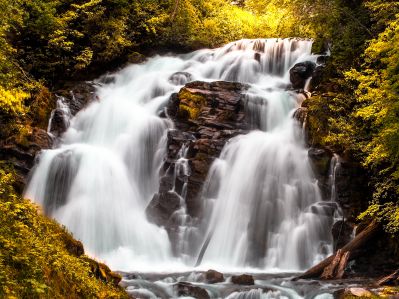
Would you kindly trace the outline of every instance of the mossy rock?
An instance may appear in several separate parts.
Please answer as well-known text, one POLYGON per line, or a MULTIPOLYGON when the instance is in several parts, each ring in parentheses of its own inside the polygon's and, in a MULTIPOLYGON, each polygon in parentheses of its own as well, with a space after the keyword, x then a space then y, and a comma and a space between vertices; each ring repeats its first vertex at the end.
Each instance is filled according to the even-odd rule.
POLYGON ((184 88, 179 92, 178 97, 179 101, 179 109, 178 114, 180 118, 185 119, 196 120, 199 116, 202 109, 205 105, 206 104, 206 100, 204 96, 202 95, 191 92, 188 88, 184 88))

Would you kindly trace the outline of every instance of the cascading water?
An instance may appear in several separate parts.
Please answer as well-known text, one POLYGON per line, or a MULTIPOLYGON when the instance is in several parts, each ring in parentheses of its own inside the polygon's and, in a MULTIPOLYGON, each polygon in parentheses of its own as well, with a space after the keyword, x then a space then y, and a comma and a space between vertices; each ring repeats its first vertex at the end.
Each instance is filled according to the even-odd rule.
MULTIPOLYGON (((42 205, 45 211, 70 229, 76 238, 82 240, 88 252, 106 261, 113 269, 126 270, 160 267, 166 263, 182 261, 179 256, 173 257, 166 230, 147 222, 144 211, 152 196, 158 190, 158 175, 166 149, 166 131, 174 126, 169 120, 159 117, 172 94, 189 81, 198 80, 224 80, 248 83, 252 86, 247 95, 247 114, 255 131, 231 140, 213 166, 208 179, 214 190, 205 190, 205 194, 215 194, 205 199, 208 207, 198 242, 204 241, 202 263, 211 265, 302 270, 330 252, 329 228, 332 220, 317 203, 322 200, 307 160, 307 153, 302 143, 302 135, 295 128, 292 112, 299 105, 298 94, 284 90, 289 84, 289 69, 297 62, 308 60, 315 61, 317 57, 311 55, 312 41, 295 39, 268 39, 264 40, 242 40, 214 50, 200 50, 187 55, 155 57, 140 65, 133 65, 112 76, 113 81, 97 88, 97 100, 75 116, 55 149, 43 151, 24 195, 42 205)), ((177 171, 184 176, 189 174, 183 148, 177 171)), ((192 250, 191 259, 183 259, 192 267, 200 250, 192 250)), ((181 225, 189 229, 184 217, 185 210, 183 201, 180 212, 181 225)), ((182 244, 177 254, 187 254, 187 246, 182 244)), ((182 229, 179 242, 186 242, 186 230, 182 229)), ((184 186, 180 197, 185 196, 184 186)))
POLYGON ((332 218, 325 206, 320 204, 322 200, 317 184, 312 175, 307 152, 302 143, 301 132, 295 124, 292 115, 298 104, 295 95, 283 91, 269 92, 254 90, 248 96, 248 100, 264 98, 259 109, 264 110, 260 119, 260 128, 265 131, 258 130, 244 136, 235 137, 224 149, 219 160, 214 165, 210 173, 217 173, 217 177, 209 177, 209 181, 218 182, 219 187, 214 198, 207 199, 213 201, 208 232, 211 236, 202 262, 208 265, 228 265, 234 267, 251 266, 269 269, 300 270, 310 266, 331 252, 331 240, 329 236, 332 223, 332 218))

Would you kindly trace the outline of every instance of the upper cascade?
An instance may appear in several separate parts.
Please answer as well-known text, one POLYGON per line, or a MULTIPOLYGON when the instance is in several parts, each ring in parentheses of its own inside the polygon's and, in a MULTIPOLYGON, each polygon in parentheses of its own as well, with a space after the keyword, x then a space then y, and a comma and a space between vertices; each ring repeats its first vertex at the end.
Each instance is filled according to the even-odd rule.
MULTIPOLYGON (((296 131, 292 113, 299 103, 299 97, 293 92, 286 89, 290 87, 290 69, 298 62, 310 61, 316 64, 317 56, 311 54, 312 40, 293 39, 264 39, 235 41, 217 49, 205 49, 182 55, 155 56, 144 63, 130 66, 97 82, 96 100, 69 121, 69 127, 57 144, 56 148, 42 152, 25 191, 25 196, 43 206, 45 212, 66 226, 85 246, 88 252, 104 260, 116 270, 153 269, 154 264, 169 270, 171 262, 177 268, 181 263, 181 256, 174 256, 166 230, 149 222, 144 212, 159 186, 159 174, 165 155, 168 131, 175 126, 171 120, 160 117, 172 94, 177 92, 187 83, 193 81, 231 81, 251 84, 245 100, 254 119, 254 132, 234 139, 225 147, 212 172, 221 174, 217 181, 218 191, 213 208, 203 214, 209 224, 202 227, 197 242, 210 243, 203 248, 205 263, 227 265, 231 257, 235 267, 250 266, 300 270, 329 253, 330 240, 325 235, 331 222, 319 206, 320 195, 307 160, 301 138, 296 131), (301 253, 290 259, 292 251, 303 246, 301 253), (326 229, 322 231, 311 226, 325 225, 326 229), (318 255, 313 260, 309 255, 318 255)), ((184 259, 191 267, 199 253, 199 249, 191 251, 191 263, 184 259)), ((187 168, 182 154, 182 165, 187 168)))

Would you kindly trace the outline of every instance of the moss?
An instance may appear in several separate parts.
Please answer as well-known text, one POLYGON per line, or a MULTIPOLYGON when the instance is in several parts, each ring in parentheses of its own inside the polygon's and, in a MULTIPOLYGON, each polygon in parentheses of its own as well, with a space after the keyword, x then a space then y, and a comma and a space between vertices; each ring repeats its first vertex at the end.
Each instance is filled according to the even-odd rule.
POLYGON ((83 255, 83 247, 79 241, 74 240, 70 233, 69 233, 55 221, 38 213, 38 208, 29 201, 21 199, 13 188, 14 174, 0 167, 0 298, 127 298, 127 294, 116 284, 121 280, 119 276, 113 273, 108 267, 93 260, 83 255), (101 269, 99 274, 97 269, 101 269))
POLYGON ((206 99, 201 95, 193 93, 188 89, 184 88, 179 92, 178 97, 179 101, 180 99, 179 110, 179 115, 183 117, 184 119, 186 115, 189 119, 193 120, 197 119, 200 113, 202 108, 204 107, 206 103, 206 99))

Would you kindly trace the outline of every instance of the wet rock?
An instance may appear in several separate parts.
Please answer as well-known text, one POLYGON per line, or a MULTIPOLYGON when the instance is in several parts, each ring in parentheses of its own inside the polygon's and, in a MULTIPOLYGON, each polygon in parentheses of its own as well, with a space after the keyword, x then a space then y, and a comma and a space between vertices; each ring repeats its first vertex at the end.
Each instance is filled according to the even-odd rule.
POLYGON ((318 185, 322 193, 322 197, 326 200, 331 198, 331 192, 330 171, 330 164, 333 153, 329 150, 325 148, 313 148, 308 149, 308 154, 310 165, 317 179, 318 185))
POLYGON ((298 63, 293 66, 290 70, 290 80, 294 89, 303 89, 305 86, 306 82, 313 74, 316 68, 316 64, 310 61, 306 61, 304 62, 298 63))
POLYGON ((369 190, 367 178, 365 171, 357 162, 341 159, 335 170, 335 182, 336 196, 335 200, 339 203, 344 213, 344 217, 350 221, 354 221, 359 214, 367 208, 368 202, 365 198, 369 198, 370 191, 369 190))
POLYGON ((191 81, 192 80, 192 76, 190 73, 186 72, 176 72, 169 77, 169 82, 175 85, 184 85, 191 81))
POLYGON ((176 290, 178 294, 178 296, 188 296, 193 297, 199 299, 210 299, 210 297, 207 291, 201 287, 195 286, 189 283, 185 282, 179 282, 175 287, 176 290))
POLYGON ((231 278, 232 283, 242 285, 254 285, 254 279, 252 275, 245 274, 241 274, 243 275, 233 276, 231 278))
POLYGON ((64 113, 65 112, 60 109, 56 108, 53 113, 53 116, 51 122, 51 133, 52 133, 57 136, 59 136, 64 132, 67 130, 68 126, 67 122, 65 121, 65 117, 64 113))
MULTIPOLYGON (((59 96, 61 96, 65 98, 73 116, 77 114, 81 110, 87 106, 90 103, 95 100, 99 100, 95 94, 96 87, 99 83, 102 84, 101 79, 98 83, 94 82, 87 82, 83 81, 77 82, 66 82, 63 87, 55 92, 59 96)), ((111 76, 104 76, 105 80, 113 80, 111 76)))
POLYGON ((249 127, 245 120, 244 97, 242 93, 249 87, 244 84, 220 81, 214 82, 203 82, 195 81, 187 84, 176 94, 172 95, 166 109, 168 115, 174 122, 176 128, 168 131, 167 140, 167 157, 162 169, 160 193, 172 190, 174 185, 178 191, 187 179, 187 192, 186 201, 187 211, 190 216, 195 217, 200 216, 202 204, 199 196, 210 167, 212 163, 219 155, 226 142, 233 137, 246 132, 249 127), (178 155, 183 145, 187 146, 187 157, 191 175, 187 178, 178 178, 175 182, 174 170, 178 155))
POLYGON ((333 155, 332 152, 327 149, 323 148, 310 148, 308 151, 308 156, 311 163, 311 166, 316 175, 321 176, 327 176, 330 168, 330 162, 333 155))
POLYGON ((149 204, 146 209, 146 213, 148 220, 158 225, 162 226, 166 224, 169 220, 175 211, 177 211, 180 207, 180 199, 179 195, 172 191, 163 192, 155 194, 153 198, 149 204))
POLYGON ((205 277, 207 282, 212 284, 217 283, 223 282, 224 281, 224 277, 223 274, 214 270, 209 270, 205 273, 205 277))
POLYGON ((5 160, 11 163, 21 176, 22 180, 27 175, 34 164, 34 160, 37 153, 41 150, 50 148, 52 145, 52 140, 45 130, 36 127, 32 128, 26 128, 30 131, 25 135, 21 135, 12 136, 6 140, 0 141, 0 160, 5 160))
POLYGON ((347 221, 340 220, 336 222, 335 222, 332 228, 333 244, 334 250, 337 250, 341 248, 351 241, 354 229, 354 224, 347 221))
POLYGON ((300 107, 294 112, 293 117, 293 118, 299 122, 302 127, 305 123, 307 117, 308 109, 304 107, 300 107))

